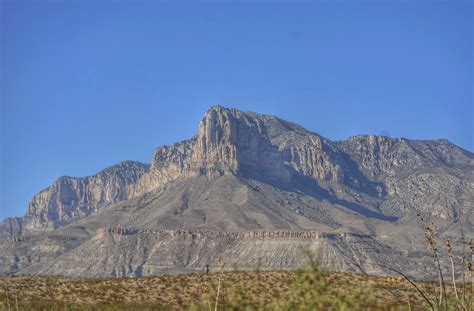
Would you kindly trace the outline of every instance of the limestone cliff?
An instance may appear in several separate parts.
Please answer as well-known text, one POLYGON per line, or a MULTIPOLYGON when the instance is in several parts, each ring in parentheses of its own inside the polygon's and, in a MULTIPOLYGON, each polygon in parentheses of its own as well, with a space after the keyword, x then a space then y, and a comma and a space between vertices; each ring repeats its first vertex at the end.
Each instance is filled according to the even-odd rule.
MULTIPOLYGON (((427 141, 369 135, 355 136, 343 141, 332 141, 278 117, 212 106, 199 123, 196 136, 169 146, 161 146, 153 153, 151 165, 126 161, 88 177, 62 177, 32 198, 25 216, 7 219, 0 223, 0 273, 66 274, 73 275, 140 275, 194 270, 226 254, 237 262, 253 263, 261 257, 266 268, 298 268, 302 248, 311 247, 320 250, 328 268, 380 273, 379 266, 369 263, 376 259, 395 264, 412 257, 419 261, 420 249, 424 249, 423 226, 415 215, 419 213, 427 220, 435 222, 442 234, 460 246, 458 223, 468 228, 474 220, 474 154, 444 140, 427 141), (81 260, 83 255, 89 256, 91 265, 81 260)), ((424 262, 411 267, 413 274, 424 273, 424 262)), ((464 232, 471 238, 473 232, 464 232)))
POLYGON ((204 175, 210 178, 227 174, 293 185, 296 179, 309 178, 319 187, 327 189, 330 193, 339 192, 345 199, 357 193, 378 199, 385 198, 383 202, 375 203, 381 208, 394 215, 402 215, 408 211, 420 211, 444 218, 453 218, 469 206, 474 186, 469 181, 474 179, 472 168, 474 164, 472 154, 457 147, 445 140, 431 141, 420 141, 369 135, 354 136, 345 141, 333 142, 298 125, 273 116, 241 111, 213 105, 199 123, 198 136, 169 146, 159 147, 152 156, 151 166, 135 162, 127 161, 107 169, 93 176, 81 178, 61 177, 50 186, 33 197, 29 205, 27 214, 22 219, 0 224, 2 232, 19 232, 26 230, 53 229, 86 216, 110 204, 143 195, 171 181, 204 175), (434 190, 441 193, 435 198, 432 194, 434 190))
MULTIPOLYGON (((188 177, 200 175, 217 176, 227 173, 251 177, 276 179, 282 182, 291 182, 291 178, 297 173, 317 180, 326 181, 344 182, 344 167, 348 167, 338 149, 328 140, 299 126, 269 115, 261 115, 251 112, 243 112, 236 109, 230 109, 219 106, 214 106, 209 109, 204 118, 200 121, 198 135, 190 140, 184 141, 171 146, 160 147, 154 154, 150 173, 145 176, 140 184, 141 190, 145 189, 149 190, 168 181, 183 177, 188 177)), ((346 172, 349 177, 355 175, 350 172, 346 172)))
POLYGON ((28 209, 23 221, 25 229, 29 230, 48 229, 56 228, 86 216, 97 211, 101 208, 110 204, 130 198, 133 190, 133 186, 149 169, 149 165, 131 161, 125 161, 104 170, 92 176, 80 178, 64 176, 57 179, 53 184, 34 196, 29 204, 28 209))
POLYGON ((356 136, 340 143, 339 148, 348 154, 368 178, 382 182, 387 190, 387 199, 381 203, 381 208, 392 214, 401 215, 416 212, 446 219, 454 219, 467 214, 472 210, 474 199, 474 159, 473 154, 458 147, 446 140, 426 141, 368 135, 356 136))
POLYGON ((283 164, 281 155, 277 147, 270 142, 264 117, 255 114, 242 112, 235 109, 227 109, 221 106, 214 106, 207 113, 204 119, 200 122, 197 140, 193 155, 193 164, 203 172, 211 175, 216 173, 221 174, 228 172, 240 175, 253 175, 288 180, 290 177, 283 164))

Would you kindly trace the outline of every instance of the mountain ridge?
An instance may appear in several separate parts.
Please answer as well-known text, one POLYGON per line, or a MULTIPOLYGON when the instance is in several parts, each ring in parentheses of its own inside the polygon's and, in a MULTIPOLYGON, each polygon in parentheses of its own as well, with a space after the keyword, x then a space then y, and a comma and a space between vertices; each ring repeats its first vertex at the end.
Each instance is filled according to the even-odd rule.
MULTIPOLYGON (((371 135, 355 135, 343 141, 332 141, 295 124, 274 116, 241 111, 213 105, 200 121, 198 134, 189 139, 171 145, 158 147, 153 154, 151 164, 125 161, 87 177, 61 177, 50 186, 33 197, 26 214, 21 218, 9 218, 0 223, 0 250, 6 254, 1 256, 0 273, 36 273, 82 275, 110 275, 153 274, 169 271, 191 271, 206 261, 212 261, 221 253, 233 253, 236 260, 251 263, 257 259, 252 253, 261 253, 253 241, 224 238, 218 241, 205 236, 195 246, 192 234, 179 244, 176 236, 155 236, 148 233, 163 230, 192 230, 231 233, 249 231, 271 232, 280 230, 336 233, 342 230, 371 246, 366 250, 354 248, 342 240, 321 239, 314 243, 301 242, 296 237, 280 240, 270 239, 267 244, 259 246, 271 253, 279 249, 284 255, 279 263, 269 260, 269 267, 290 268, 299 267, 297 256, 305 246, 324 252, 340 253, 344 260, 325 255, 327 267, 334 269, 352 269, 382 273, 374 264, 357 263, 365 269, 354 268, 354 252, 370 261, 379 257, 376 252, 387 248, 391 249, 388 261, 397 262, 407 253, 417 252, 421 245, 423 224, 416 221, 416 213, 436 223, 445 236, 455 237, 457 233, 452 224, 461 221, 468 227, 473 223, 474 181, 474 154, 445 140, 426 141, 371 135), (171 255, 163 269, 145 269, 124 246, 140 245, 161 254, 153 260, 144 254, 139 261, 148 262, 171 255), (96 255, 93 272, 80 263, 72 270, 67 267, 67 261, 81 252, 90 255, 97 251, 98 240, 108 247, 105 255, 96 255), (187 256, 197 256, 194 264, 181 262, 173 243, 178 243, 187 256), (136 233, 116 238, 124 245, 118 248, 113 242, 117 233, 106 228, 122 228, 136 233), (134 268, 117 259, 128 253, 134 268), (31 262, 33 256, 48 257, 50 261, 31 262), (48 240, 55 250, 44 248, 41 243, 48 240), (66 240, 58 239, 61 235, 75 238, 66 240), (287 252, 297 244, 299 251, 287 252), (213 249, 208 243, 222 245, 213 249)), ((408 264, 416 275, 423 269, 408 264)), ((143 254, 140 246, 136 251, 143 254)))

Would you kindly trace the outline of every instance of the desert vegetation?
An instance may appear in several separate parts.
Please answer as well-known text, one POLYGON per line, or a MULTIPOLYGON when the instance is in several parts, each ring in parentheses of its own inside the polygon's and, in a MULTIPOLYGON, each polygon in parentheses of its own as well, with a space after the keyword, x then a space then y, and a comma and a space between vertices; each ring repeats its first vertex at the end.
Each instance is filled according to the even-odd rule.
MULTIPOLYGON (((174 310, 178 309, 191 310, 370 310, 428 310, 430 306, 408 281, 401 277, 374 277, 344 273, 326 273, 313 266, 307 270, 287 271, 221 271, 207 274, 206 272, 187 275, 144 277, 140 278, 105 278, 101 279, 22 276, 1 277, 0 310, 174 310)), ((429 282, 415 282, 417 287, 426 292, 432 292, 437 283, 429 282)), ((447 295, 454 295, 453 284, 445 284, 447 295)), ((472 299, 472 288, 464 293, 466 298, 472 299)), ((449 310, 459 310, 455 304, 449 304, 449 310)))
POLYGON ((468 241, 465 236, 463 226, 461 222, 459 223, 461 235, 459 251, 455 252, 452 242, 448 239, 442 237, 437 230, 435 223, 427 220, 418 212, 417 216, 424 229, 424 234, 427 247, 432 256, 433 264, 436 268, 437 273, 437 282, 433 282, 432 285, 424 288, 408 276, 403 270, 381 263, 376 263, 389 271, 396 273, 409 283, 424 301, 428 309, 433 310, 457 310, 470 311, 474 309, 472 296, 473 290, 472 286, 474 267, 473 268, 474 247, 472 239, 468 241), (447 279, 442 267, 441 261, 449 262, 450 266, 450 275, 447 279))

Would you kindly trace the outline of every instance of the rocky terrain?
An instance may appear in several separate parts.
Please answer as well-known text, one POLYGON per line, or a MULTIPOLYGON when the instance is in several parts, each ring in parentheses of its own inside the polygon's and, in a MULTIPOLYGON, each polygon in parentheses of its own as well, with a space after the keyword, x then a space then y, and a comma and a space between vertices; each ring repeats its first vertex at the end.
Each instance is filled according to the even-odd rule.
POLYGON ((61 177, 50 186, 33 197, 24 217, 5 219, 0 225, 0 273, 84 276, 136 276, 197 271, 208 265, 215 269, 221 256, 229 265, 250 268, 260 265, 265 269, 292 269, 304 266, 304 254, 309 250, 317 254, 326 268, 374 274, 389 273, 378 264, 400 267, 416 277, 428 277, 434 273, 424 240, 423 229, 427 222, 434 223, 440 238, 448 238, 460 250, 461 226, 467 239, 473 236, 474 172, 474 154, 460 148, 446 140, 426 141, 378 136, 356 136, 343 141, 331 141, 296 124, 272 116, 215 106, 210 108, 200 123, 197 136, 173 145, 157 148, 150 165, 127 161, 108 168, 93 176, 79 178, 61 177))
POLYGON ((34 196, 29 204, 27 212, 22 218, 9 218, 0 223, 0 241, 9 236, 44 230, 50 230, 60 227, 96 212, 103 207, 133 197, 134 193, 134 185, 143 175, 149 171, 149 165, 132 161, 125 161, 99 172, 93 176, 79 178, 66 176, 60 177, 51 185, 34 196))

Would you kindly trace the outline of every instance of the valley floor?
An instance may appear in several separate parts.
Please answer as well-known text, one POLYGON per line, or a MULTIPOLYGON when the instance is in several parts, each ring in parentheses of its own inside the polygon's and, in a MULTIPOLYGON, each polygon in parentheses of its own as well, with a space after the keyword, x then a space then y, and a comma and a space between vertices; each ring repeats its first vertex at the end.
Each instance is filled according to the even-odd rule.
MULTIPOLYGON (((305 271, 275 271, 231 272, 135 278, 103 278, 99 279, 25 276, 0 277, 0 310, 173 310, 180 309, 203 310, 214 310, 217 302, 217 310, 264 310, 341 310, 428 310, 428 305, 410 284, 401 278, 387 277, 373 277, 343 273, 322 273, 316 270, 305 271)), ((425 282, 417 284, 428 291, 432 291, 435 284, 425 282)))

